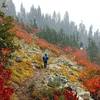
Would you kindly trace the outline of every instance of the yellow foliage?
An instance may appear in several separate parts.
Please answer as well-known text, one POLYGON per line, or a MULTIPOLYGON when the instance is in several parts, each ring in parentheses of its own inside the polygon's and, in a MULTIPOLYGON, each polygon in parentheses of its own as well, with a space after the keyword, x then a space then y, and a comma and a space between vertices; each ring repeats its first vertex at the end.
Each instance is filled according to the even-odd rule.
POLYGON ((75 70, 71 70, 71 68, 69 71, 69 68, 64 66, 63 64, 59 70, 59 73, 64 76, 68 78, 70 81, 75 82, 77 81, 79 76, 80 76, 79 72, 75 70), (71 75, 72 72, 73 75, 71 75))
POLYGON ((70 75, 69 78, 71 82, 76 82, 78 79, 76 76, 70 75))
POLYGON ((32 61, 37 63, 39 66, 43 66, 42 56, 39 54, 34 54, 32 58, 32 61))
POLYGON ((38 61, 42 61, 42 56, 39 54, 34 54, 33 56, 33 60, 38 61))
POLYGON ((80 76, 80 72, 76 70, 70 70, 73 72, 74 76, 79 77, 80 76))
POLYGON ((67 76, 68 74, 68 72, 67 67, 66 69, 63 65, 60 70, 60 71, 63 76, 67 76))
POLYGON ((19 84, 28 78, 33 76, 34 72, 32 68, 32 66, 25 62, 20 62, 22 63, 17 63, 13 66, 11 67, 12 73, 12 81, 19 83, 19 84))

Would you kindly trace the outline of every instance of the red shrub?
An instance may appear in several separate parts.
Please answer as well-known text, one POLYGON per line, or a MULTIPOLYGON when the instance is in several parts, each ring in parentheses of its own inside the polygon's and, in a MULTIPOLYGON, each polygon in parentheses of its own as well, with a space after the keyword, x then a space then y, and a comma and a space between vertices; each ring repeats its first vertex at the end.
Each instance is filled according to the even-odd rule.
POLYGON ((21 39, 22 39, 27 43, 31 44, 32 42, 32 36, 26 31, 25 31, 21 25, 17 25, 16 23, 15 27, 10 30, 12 32, 16 33, 16 36, 21 39))
POLYGON ((14 91, 12 88, 8 87, 7 87, 3 89, 3 95, 7 96, 7 97, 12 95, 14 91))
POLYGON ((84 83, 84 87, 85 85, 89 91, 93 93, 96 93, 99 89, 100 91, 100 76, 96 77, 94 77, 90 79, 85 81, 84 83))
POLYGON ((78 98, 76 94, 77 93, 72 92, 74 91, 65 90, 64 93, 65 100, 78 100, 78 98))
POLYGON ((11 71, 9 70, 4 70, 1 75, 5 80, 9 80, 11 76, 11 71))
POLYGON ((3 71, 3 64, 0 64, 0 76, 3 71))
POLYGON ((54 100, 59 100, 59 96, 55 95, 54 96, 54 100))
POLYGON ((11 71, 9 70, 5 70, 3 64, 0 63, 0 100, 10 100, 10 96, 13 94, 14 90, 12 88, 5 86, 5 85, 8 79, 9 80, 11 76, 11 71))
POLYGON ((60 93, 62 92, 56 91, 54 94, 54 100, 59 100, 60 96, 64 96, 64 100, 78 100, 78 98, 76 92, 72 90, 65 89, 64 92, 60 93))
POLYGON ((0 79, 0 95, 4 94, 3 93, 4 81, 1 77, 0 79))
POLYGON ((65 47, 63 50, 67 53, 70 53, 74 50, 70 47, 65 47))
POLYGON ((35 42, 37 45, 43 49, 48 49, 55 53, 55 54, 60 55, 62 52, 62 50, 55 45, 48 43, 46 40, 42 39, 38 38, 40 39, 36 39, 35 42))

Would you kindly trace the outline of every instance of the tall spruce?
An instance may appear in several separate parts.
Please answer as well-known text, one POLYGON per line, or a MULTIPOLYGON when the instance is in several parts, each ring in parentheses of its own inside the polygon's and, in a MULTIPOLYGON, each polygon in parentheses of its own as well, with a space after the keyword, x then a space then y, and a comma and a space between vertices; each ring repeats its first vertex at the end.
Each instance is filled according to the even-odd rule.
POLYGON ((88 53, 89 56, 91 61, 93 62, 97 60, 98 52, 98 48, 95 42, 94 40, 93 42, 93 40, 89 38, 89 42, 88 47, 87 49, 88 53))

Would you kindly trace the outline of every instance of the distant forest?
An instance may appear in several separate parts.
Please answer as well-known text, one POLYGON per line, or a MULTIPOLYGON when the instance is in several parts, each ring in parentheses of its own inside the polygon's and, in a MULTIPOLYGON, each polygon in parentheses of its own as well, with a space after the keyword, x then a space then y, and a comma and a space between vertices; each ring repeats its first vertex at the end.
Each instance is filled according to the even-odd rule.
POLYGON ((24 25, 27 30, 31 32, 33 27, 35 27, 41 29, 41 32, 37 33, 38 36, 43 38, 52 43, 54 43, 62 47, 66 47, 68 46, 75 47, 79 48, 81 44, 87 51, 89 56, 89 57, 92 62, 96 62, 96 63, 100 64, 100 32, 98 28, 94 33, 93 30, 93 26, 91 25, 89 29, 90 30, 86 30, 86 28, 84 24, 82 22, 77 26, 74 21, 69 21, 69 15, 67 11, 66 11, 64 16, 62 20, 61 17, 60 13, 53 12, 53 15, 45 14, 44 15, 41 11, 40 5, 38 8, 35 8, 33 4, 29 12, 26 12, 24 7, 21 3, 20 12, 16 13, 16 9, 14 3, 13 4, 12 0, 8 0, 5 4, 6 4, 6 7, 4 8, 2 8, 2 4, 4 1, 5 0, 0 0, 0 10, 4 12, 5 12, 5 14, 9 16, 13 16, 16 21, 24 25))

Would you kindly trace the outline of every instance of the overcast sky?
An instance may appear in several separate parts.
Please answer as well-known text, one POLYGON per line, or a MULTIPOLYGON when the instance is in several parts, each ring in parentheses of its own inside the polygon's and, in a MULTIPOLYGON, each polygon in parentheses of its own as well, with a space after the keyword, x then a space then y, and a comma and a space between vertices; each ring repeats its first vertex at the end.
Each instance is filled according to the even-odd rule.
POLYGON ((14 4, 15 2, 16 9, 18 12, 20 8, 20 4, 23 3, 24 6, 27 11, 29 11, 30 8, 33 3, 36 8, 37 8, 39 4, 43 13, 47 13, 52 14, 55 9, 56 12, 60 12, 61 14, 61 16, 63 16, 66 10, 67 11, 68 11, 70 19, 70 20, 74 21, 77 25, 82 21, 86 26, 87 28, 92 24, 94 26, 94 30, 96 30, 98 27, 100 30, 100 0, 13 0, 14 4))

